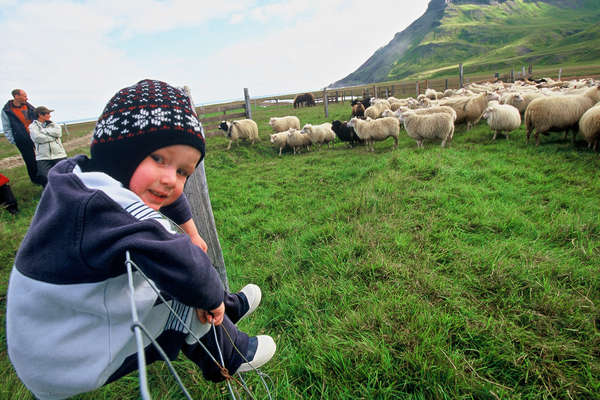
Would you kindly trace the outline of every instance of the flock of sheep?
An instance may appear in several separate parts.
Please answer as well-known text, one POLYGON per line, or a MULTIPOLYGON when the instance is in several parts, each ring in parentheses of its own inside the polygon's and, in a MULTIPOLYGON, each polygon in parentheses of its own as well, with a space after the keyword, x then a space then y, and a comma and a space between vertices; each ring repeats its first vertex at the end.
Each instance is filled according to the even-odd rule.
MULTIPOLYGON (((555 81, 549 78, 534 81, 473 83, 463 89, 455 90, 449 89, 442 93, 431 89, 415 98, 364 99, 352 101, 352 118, 348 121, 335 121, 318 125, 306 124, 301 129, 299 120, 296 116, 274 117, 270 119, 269 124, 273 130, 269 141, 279 149, 279 156, 287 146, 295 154, 302 148, 310 149, 311 145, 333 144, 335 138, 350 144, 362 143, 372 152, 374 142, 393 138, 396 148, 402 125, 409 137, 414 139, 419 147, 423 147, 424 140, 441 140, 442 148, 452 141, 456 124, 466 124, 467 131, 482 119, 486 120, 495 140, 499 133, 506 135, 520 127, 524 116, 528 142, 533 131, 538 146, 540 133, 546 135, 550 132, 565 132, 565 139, 570 130, 573 134, 573 142, 580 131, 590 147, 597 151, 600 138, 600 82, 589 79, 565 81, 555 81)), ((244 138, 253 142, 258 139, 258 127, 254 121, 247 119, 235 121, 223 121, 220 126, 230 140, 228 150, 232 142, 244 138)))

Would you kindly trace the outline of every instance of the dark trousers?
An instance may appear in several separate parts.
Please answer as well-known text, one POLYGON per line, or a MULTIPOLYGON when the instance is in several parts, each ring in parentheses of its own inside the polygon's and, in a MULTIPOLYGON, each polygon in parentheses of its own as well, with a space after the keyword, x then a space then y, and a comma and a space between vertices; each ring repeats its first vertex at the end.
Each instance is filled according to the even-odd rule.
POLYGON ((13 136, 15 143, 17 147, 20 152, 26 166, 29 177, 32 183, 37 184, 42 184, 38 177, 37 166, 35 155, 34 144, 33 142, 27 133, 24 134, 16 130, 13 130, 13 136))
POLYGON ((65 158, 59 158, 61 159, 45 160, 37 160, 37 179, 38 183, 45 187, 47 183, 47 178, 49 170, 60 161, 61 161, 65 158))
MULTIPOLYGON (((216 327, 203 336, 200 341, 217 361, 221 362, 218 350, 219 348, 223 356, 224 364, 230 374, 234 373, 245 360, 240 353, 246 356, 248 349, 248 335, 238 329, 233 321, 238 321, 248 308, 247 303, 239 295, 225 293, 225 302, 226 314, 222 324, 216 327)), ((170 360, 175 360, 181 351, 200 368, 205 379, 215 382, 225 380, 220 370, 213 360, 199 344, 188 345, 185 341, 186 334, 169 330, 164 332, 156 339, 170 360)), ((106 383, 112 382, 129 373, 138 369, 136 353, 127 357, 119 369, 113 373, 106 383)), ((148 365, 155 361, 163 359, 151 343, 145 349, 146 362, 148 365)))
POLYGON ((7 183, 0 187, 0 208, 4 208, 12 214, 15 214, 18 210, 17 200, 16 199, 9 184, 7 183))

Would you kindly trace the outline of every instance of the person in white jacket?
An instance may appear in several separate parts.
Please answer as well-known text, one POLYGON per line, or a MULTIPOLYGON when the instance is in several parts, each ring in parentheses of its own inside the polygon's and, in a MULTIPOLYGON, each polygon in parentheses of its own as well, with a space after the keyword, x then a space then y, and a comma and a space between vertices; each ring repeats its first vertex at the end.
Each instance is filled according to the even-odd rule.
POLYGON ((50 169, 60 161, 67 158, 67 154, 61 142, 62 132, 61 126, 55 123, 50 120, 50 113, 54 111, 44 106, 40 106, 34 109, 36 118, 29 126, 30 134, 35 146, 35 152, 38 174, 38 178, 42 186, 46 187, 48 173, 50 169))

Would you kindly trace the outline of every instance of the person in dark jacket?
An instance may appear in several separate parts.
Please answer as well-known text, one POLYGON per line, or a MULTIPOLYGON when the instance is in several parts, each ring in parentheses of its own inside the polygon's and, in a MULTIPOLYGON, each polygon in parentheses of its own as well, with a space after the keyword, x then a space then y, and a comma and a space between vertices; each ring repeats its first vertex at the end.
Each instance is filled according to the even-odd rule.
POLYGON ((42 185, 42 182, 38 176, 34 145, 29 133, 29 126, 35 118, 35 108, 27 101, 28 99, 26 92, 20 89, 14 89, 11 93, 14 100, 9 100, 5 105, 0 112, 0 118, 2 122, 3 130, 4 134, 10 143, 15 144, 20 152, 26 166, 29 177, 32 183, 42 185))
MULTIPOLYGON (((260 301, 260 289, 251 283, 234 295, 225 291, 218 274, 197 238, 180 231, 175 224, 190 228, 191 211, 183 192, 184 183, 204 157, 205 146, 202 128, 184 92, 163 82, 145 80, 121 90, 109 101, 95 127, 90 150, 91 158, 81 155, 61 161, 50 170, 47 183, 30 226, 16 256, 7 291, 6 336, 9 357, 22 383, 40 400, 61 399, 94 390, 137 369, 136 342, 131 327, 130 291, 125 261, 127 253, 150 281, 134 270, 133 281, 137 313, 149 336, 160 344, 170 359, 175 359, 180 351, 197 364, 209 381, 220 381, 226 377, 204 350, 201 343, 220 363, 219 348, 228 374, 248 371, 269 361, 275 352, 275 342, 267 334, 251 337, 237 329, 236 322, 252 313, 260 301), (152 289, 155 285, 165 297, 165 304, 152 289), (170 305, 185 325, 170 312, 166 305, 170 305)), ((159 352, 144 338, 147 364, 160 359, 159 352)))

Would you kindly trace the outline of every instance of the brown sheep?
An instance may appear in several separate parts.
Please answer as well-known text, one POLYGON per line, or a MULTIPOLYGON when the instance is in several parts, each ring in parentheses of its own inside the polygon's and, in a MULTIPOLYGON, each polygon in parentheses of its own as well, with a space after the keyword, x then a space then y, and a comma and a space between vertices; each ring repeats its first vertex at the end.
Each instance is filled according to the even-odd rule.
POLYGON ((304 106, 308 107, 311 106, 315 106, 315 101, 314 97, 312 93, 304 93, 296 96, 294 100, 293 105, 294 108, 298 108, 304 106))
POLYGON ((351 117, 357 117, 363 119, 364 119, 365 108, 363 104, 359 102, 352 106, 352 112, 351 117))

